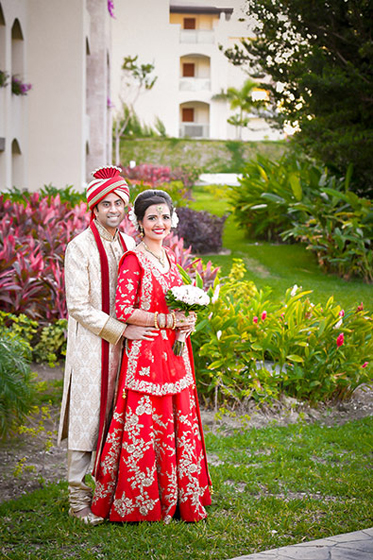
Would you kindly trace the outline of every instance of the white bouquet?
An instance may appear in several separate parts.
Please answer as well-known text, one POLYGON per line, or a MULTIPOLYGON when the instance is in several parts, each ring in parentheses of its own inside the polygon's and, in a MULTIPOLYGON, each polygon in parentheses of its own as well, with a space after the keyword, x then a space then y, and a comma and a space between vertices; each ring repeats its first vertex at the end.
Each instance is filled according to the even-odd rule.
MULTIPOLYGON (((184 284, 184 285, 171 288, 166 294, 166 301, 169 309, 175 310, 184 311, 186 316, 192 311, 198 311, 203 309, 210 304, 210 298, 208 294, 204 292, 201 287, 188 284, 184 284)), ((173 348, 175 355, 181 356, 183 352, 185 344, 185 333, 182 332, 177 335, 173 348)), ((202 284, 202 279, 199 278, 198 284, 202 284)))

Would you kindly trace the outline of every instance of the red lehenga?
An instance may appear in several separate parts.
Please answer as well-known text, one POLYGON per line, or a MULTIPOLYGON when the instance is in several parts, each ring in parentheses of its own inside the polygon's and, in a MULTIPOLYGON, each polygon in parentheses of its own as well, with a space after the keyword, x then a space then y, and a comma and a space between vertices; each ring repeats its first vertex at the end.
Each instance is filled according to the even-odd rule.
MULTIPOLYGON (((209 476, 196 390, 191 345, 188 339, 183 356, 176 357, 171 349, 176 335, 171 329, 162 329, 154 341, 128 341, 124 352, 118 387, 117 399, 112 419, 100 459, 92 508, 93 512, 112 521, 127 522, 170 520, 177 511, 182 521, 195 522, 207 517, 205 506, 211 504, 209 476)), ((128 252, 123 256, 120 265, 116 303, 117 318, 126 322, 136 307, 151 312, 168 313, 165 295, 168 289, 182 283, 173 253, 166 248, 171 269, 165 275, 140 251, 128 252)))

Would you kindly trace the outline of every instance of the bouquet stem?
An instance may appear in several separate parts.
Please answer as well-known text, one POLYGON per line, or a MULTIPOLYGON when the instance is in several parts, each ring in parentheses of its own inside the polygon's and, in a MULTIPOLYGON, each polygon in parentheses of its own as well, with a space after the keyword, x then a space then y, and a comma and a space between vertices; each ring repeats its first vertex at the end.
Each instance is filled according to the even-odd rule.
POLYGON ((173 346, 173 351, 176 356, 182 356, 184 350, 186 337, 185 333, 181 333, 179 332, 176 337, 176 339, 173 346))

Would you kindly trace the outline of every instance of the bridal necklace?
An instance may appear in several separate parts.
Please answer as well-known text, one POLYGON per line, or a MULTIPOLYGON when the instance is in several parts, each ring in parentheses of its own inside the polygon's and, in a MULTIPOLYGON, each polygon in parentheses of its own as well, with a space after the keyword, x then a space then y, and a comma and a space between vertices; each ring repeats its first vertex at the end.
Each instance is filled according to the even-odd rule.
POLYGON ((145 250, 155 257, 160 263, 163 268, 165 268, 166 264, 165 259, 165 252, 163 248, 162 247, 161 254, 160 256, 159 256, 152 251, 143 240, 142 243, 143 247, 144 245, 145 250))

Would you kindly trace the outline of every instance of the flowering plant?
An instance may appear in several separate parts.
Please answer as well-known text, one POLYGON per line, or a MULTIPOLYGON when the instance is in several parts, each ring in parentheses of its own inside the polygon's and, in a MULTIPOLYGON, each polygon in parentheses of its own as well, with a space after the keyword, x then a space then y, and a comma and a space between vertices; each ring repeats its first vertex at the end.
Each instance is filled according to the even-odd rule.
POLYGON ((32 88, 31 84, 24 83, 18 78, 14 76, 12 76, 12 83, 11 81, 12 93, 15 95, 27 95, 28 91, 32 88))
MULTIPOLYGON (((179 269, 185 283, 184 285, 174 287, 168 290, 165 297, 168 307, 173 310, 184 311, 186 316, 188 316, 190 312, 200 311, 206 308, 210 302, 210 297, 203 289, 203 281, 200 275, 196 272, 196 285, 192 285, 192 281, 188 274, 179 266, 179 269)), ((173 348, 175 355, 180 356, 182 355, 184 349, 186 336, 184 332, 180 332, 177 336, 173 348)))

